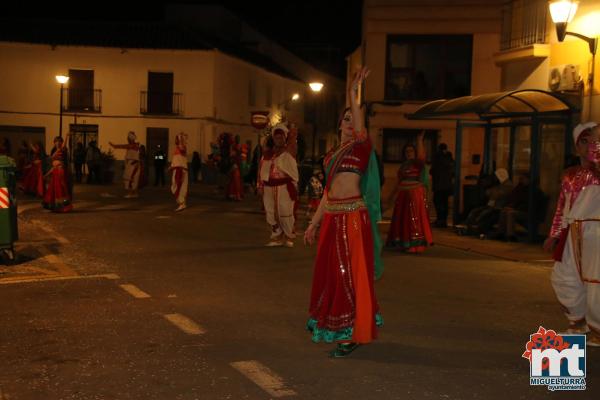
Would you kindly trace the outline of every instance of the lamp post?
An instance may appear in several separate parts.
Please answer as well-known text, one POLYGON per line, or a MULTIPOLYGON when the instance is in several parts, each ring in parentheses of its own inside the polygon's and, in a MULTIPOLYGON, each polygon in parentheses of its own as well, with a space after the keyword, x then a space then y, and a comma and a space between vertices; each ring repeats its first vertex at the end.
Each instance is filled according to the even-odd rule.
POLYGON ((55 76, 56 80, 60 85, 60 90, 59 111, 59 137, 62 137, 62 120, 63 106, 62 108, 63 102, 63 90, 64 84, 68 82, 69 78, 68 76, 60 75, 55 76))
MULTIPOLYGON (((317 127, 317 110, 316 103, 315 101, 314 112, 315 110, 314 117, 313 127, 312 150, 312 155, 313 167, 315 163, 316 151, 315 144, 316 146, 317 127)), ((316 94, 320 93, 323 88, 324 84, 320 82, 314 82, 308 83, 312 92, 316 94)))

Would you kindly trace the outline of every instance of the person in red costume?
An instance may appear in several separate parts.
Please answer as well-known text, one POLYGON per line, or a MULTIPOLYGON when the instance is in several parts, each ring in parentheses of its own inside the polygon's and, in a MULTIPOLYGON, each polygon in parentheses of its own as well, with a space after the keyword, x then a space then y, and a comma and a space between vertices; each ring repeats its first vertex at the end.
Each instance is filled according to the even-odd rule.
POLYGON ((34 195, 42 199, 44 195, 44 177, 43 168, 44 160, 46 157, 43 146, 40 141, 32 145, 31 144, 32 156, 31 163, 24 168, 24 174, 21 189, 26 194, 34 195))
POLYGON ((51 153, 51 158, 52 166, 50 170, 46 175, 49 179, 48 186, 42 203, 43 207, 54 212, 66 213, 73 210, 68 167, 68 152, 64 145, 64 141, 62 137, 56 137, 54 140, 54 147, 51 153))
POLYGON ((380 183, 377 163, 371 139, 364 128, 363 117, 358 98, 358 89, 368 74, 368 69, 363 68, 356 75, 347 94, 352 106, 345 110, 339 123, 340 145, 331 150, 324 159, 327 181, 322 199, 305 233, 305 242, 311 244, 315 241, 316 232, 320 225, 317 254, 315 262, 307 327, 312 334, 313 342, 336 343, 336 347, 329 354, 333 357, 346 357, 358 347, 372 342, 377 336, 377 327, 383 324, 374 288, 374 280, 380 277, 383 269, 379 256, 381 247, 376 222, 381 219, 380 206, 380 183))
POLYGON ((259 177, 258 190, 263 199, 267 222, 271 228, 271 237, 266 246, 271 247, 282 246, 293 247, 295 235, 295 207, 297 199, 297 185, 299 177, 296 159, 296 129, 290 131, 286 125, 280 123, 274 126, 271 131, 274 145, 272 149, 265 146, 259 168, 259 177))
POLYGON ((586 345, 600 346, 600 249, 598 242, 600 234, 600 128, 594 121, 576 126, 573 133, 577 153, 582 165, 569 168, 563 175, 561 190, 550 234, 543 247, 548 251, 554 251, 555 263, 551 279, 556 296, 564 311, 569 323, 567 333, 572 334, 590 333, 586 345))
POLYGON ((389 202, 395 201, 393 215, 386 243, 386 247, 397 247, 407 252, 414 253, 421 253, 433 243, 426 198, 428 189, 428 174, 425 163, 425 153, 423 143, 424 131, 418 135, 416 149, 411 143, 404 148, 404 160, 398 171, 398 184, 391 194, 389 202))

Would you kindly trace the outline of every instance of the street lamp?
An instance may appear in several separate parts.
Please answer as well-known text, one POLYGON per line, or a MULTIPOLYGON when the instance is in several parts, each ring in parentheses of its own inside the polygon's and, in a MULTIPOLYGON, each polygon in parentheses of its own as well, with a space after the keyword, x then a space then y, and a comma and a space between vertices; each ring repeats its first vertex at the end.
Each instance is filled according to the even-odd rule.
POLYGON ((69 78, 68 76, 60 75, 55 76, 56 80, 60 85, 60 91, 59 112, 59 137, 62 137, 62 120, 63 106, 62 108, 63 102, 63 90, 64 84, 68 82, 69 78))
POLYGON ((591 54, 595 56, 598 42, 597 38, 591 38, 578 33, 570 32, 567 31, 567 26, 573 19, 578 9, 579 1, 575 0, 549 0, 549 7, 551 16, 556 28, 557 35, 559 42, 563 41, 566 35, 574 36, 580 38, 588 43, 591 54))
POLYGON ((597 38, 591 38, 581 34, 567 31, 567 26, 573 19, 578 9, 579 1, 577 0, 549 0, 549 7, 552 20, 555 23, 557 35, 559 42, 563 41, 566 35, 574 36, 587 42, 592 56, 591 70, 588 76, 589 90, 589 116, 591 119, 594 81, 595 67, 595 56, 597 48, 598 40, 597 38))
MULTIPOLYGON (((314 116, 313 129, 312 148, 313 162, 314 166, 316 155, 316 151, 315 144, 316 146, 317 122, 317 111, 316 102, 313 104, 315 105, 314 112, 315 110, 314 116)), ((312 92, 316 94, 320 93, 324 86, 322 82, 315 81, 308 84, 312 92)))

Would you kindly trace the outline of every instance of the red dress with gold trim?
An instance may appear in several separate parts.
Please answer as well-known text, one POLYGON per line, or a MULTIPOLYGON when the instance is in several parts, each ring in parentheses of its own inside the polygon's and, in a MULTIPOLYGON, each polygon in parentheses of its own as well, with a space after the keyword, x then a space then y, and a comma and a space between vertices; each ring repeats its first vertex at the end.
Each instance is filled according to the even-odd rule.
POLYGON ((420 253, 433 243, 433 239, 431 230, 426 202, 426 189, 422 177, 427 171, 423 160, 415 159, 403 163, 398 172, 399 190, 396 199, 391 224, 386 243, 387 247, 398 247, 408 252, 415 253, 420 253))
POLYGON ((66 168, 67 162, 67 158, 64 147, 54 151, 51 157, 52 163, 52 168, 50 172, 50 178, 46 192, 42 203, 43 207, 54 212, 69 212, 73 209, 70 189, 68 172, 66 168))
POLYGON ((352 172, 361 175, 366 172, 372 147, 370 140, 361 141, 348 141, 327 155, 324 162, 328 170, 328 182, 323 199, 326 203, 321 225, 313 277, 308 327, 312 333, 312 341, 368 343, 377 337, 377 327, 384 322, 378 313, 379 309, 374 290, 374 245, 368 209, 362 196, 339 199, 332 198, 327 194, 335 173, 352 172))

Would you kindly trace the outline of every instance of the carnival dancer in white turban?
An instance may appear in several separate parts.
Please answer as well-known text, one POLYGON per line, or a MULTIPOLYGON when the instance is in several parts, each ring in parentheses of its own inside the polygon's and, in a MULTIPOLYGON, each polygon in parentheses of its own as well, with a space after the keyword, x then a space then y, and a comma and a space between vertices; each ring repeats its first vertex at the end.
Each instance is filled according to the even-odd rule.
POLYGON ((276 124, 270 132, 274 143, 273 149, 264 148, 259 168, 259 181, 258 186, 259 192, 263 194, 263 201, 266 214, 266 219, 271 228, 271 239, 265 246, 280 246, 293 247, 295 235, 294 227, 295 219, 295 203, 297 199, 297 185, 299 177, 296 159, 296 129, 289 130, 284 124, 276 124))
POLYGON ((554 250, 555 263, 551 279, 558 300, 562 307, 569 322, 567 333, 572 334, 589 333, 587 344, 591 346, 600 346, 600 171, 600 126, 593 122, 578 125, 573 133, 577 154, 580 158, 582 165, 569 168, 564 174, 559 198, 550 235, 544 244, 544 248, 549 251, 554 250))
POLYGON ((125 198, 131 198, 138 197, 138 188, 141 170, 139 151, 140 147, 138 142, 136 140, 136 136, 134 132, 130 131, 127 137, 128 144, 115 145, 111 142, 108 144, 115 149, 126 149, 125 160, 125 166, 123 178, 125 188, 128 192, 125 196, 125 198))
POLYGON ((172 174, 171 185, 171 191, 175 198, 178 205, 175 211, 183 211, 186 207, 186 200, 188 192, 188 174, 187 151, 187 136, 185 133, 181 133, 176 136, 175 141, 176 147, 171 163, 170 170, 172 174))

